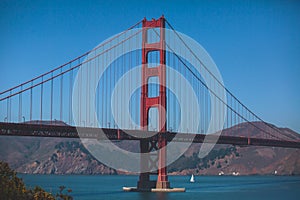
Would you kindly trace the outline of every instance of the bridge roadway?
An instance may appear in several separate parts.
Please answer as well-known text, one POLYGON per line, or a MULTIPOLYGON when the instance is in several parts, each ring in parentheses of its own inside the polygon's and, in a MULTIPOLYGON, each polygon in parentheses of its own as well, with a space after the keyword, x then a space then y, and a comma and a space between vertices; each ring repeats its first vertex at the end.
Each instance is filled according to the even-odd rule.
MULTIPOLYGON (((110 129, 106 128, 100 129, 102 128, 79 127, 63 125, 51 125, 39 124, 17 123, 8 123, 0 122, 0 135, 5 136, 23 136, 46 137, 76 138, 85 138, 103 140, 156 140, 160 137, 165 137, 168 141, 181 142, 185 142, 202 143, 207 135, 203 134, 180 133, 170 132, 164 132, 156 133, 151 131, 131 130, 110 129), (78 135, 78 129, 81 132, 78 135), (101 129, 104 134, 101 134, 101 129)), ((218 140, 216 144, 227 144, 245 146, 270 146, 275 147, 296 148, 300 148, 300 140, 295 141, 283 140, 267 139, 261 138, 234 136, 225 136, 221 135, 218 140)), ((213 142, 217 136, 211 134, 207 137, 205 142, 213 142)))

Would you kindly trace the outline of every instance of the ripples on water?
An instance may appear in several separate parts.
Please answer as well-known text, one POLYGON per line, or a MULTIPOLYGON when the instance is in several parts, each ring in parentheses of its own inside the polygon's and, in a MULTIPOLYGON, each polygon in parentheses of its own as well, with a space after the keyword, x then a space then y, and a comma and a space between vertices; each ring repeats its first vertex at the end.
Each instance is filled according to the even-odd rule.
POLYGON ((223 199, 221 200, 244 199, 249 199, 253 200, 262 199, 269 199, 276 200, 282 199, 286 200, 293 199, 299 199, 300 195, 300 176, 220 176, 195 176, 196 183, 189 183, 190 176, 169 176, 172 187, 186 187, 186 193, 147 193, 125 192, 121 191, 123 186, 135 186, 138 179, 138 176, 128 176, 108 175, 100 176, 66 175, 62 176, 56 175, 28 175, 20 174, 19 177, 23 178, 26 184, 33 187, 37 185, 41 186, 48 191, 55 193, 57 192, 60 185, 64 185, 73 190, 72 195, 76 200, 105 199, 152 200, 152 199, 167 200, 175 200, 179 199, 188 200, 203 199, 208 200, 223 199))

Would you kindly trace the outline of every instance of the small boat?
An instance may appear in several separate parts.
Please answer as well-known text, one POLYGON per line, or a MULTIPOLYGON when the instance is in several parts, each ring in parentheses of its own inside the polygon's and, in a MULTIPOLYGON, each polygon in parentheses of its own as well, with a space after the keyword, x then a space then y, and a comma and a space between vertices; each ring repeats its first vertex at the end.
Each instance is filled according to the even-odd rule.
POLYGON ((193 183, 195 182, 193 173, 190 179, 190 182, 193 183))
POLYGON ((241 174, 238 172, 233 172, 232 175, 235 176, 239 176, 241 174))

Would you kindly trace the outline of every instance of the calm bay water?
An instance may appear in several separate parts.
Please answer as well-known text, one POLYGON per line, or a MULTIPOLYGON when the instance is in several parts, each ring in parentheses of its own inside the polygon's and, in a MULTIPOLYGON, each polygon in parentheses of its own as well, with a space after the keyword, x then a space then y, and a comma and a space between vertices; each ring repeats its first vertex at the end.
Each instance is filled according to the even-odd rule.
POLYGON ((123 186, 135 186, 138 179, 138 176, 104 175, 100 176, 82 175, 31 175, 19 174, 18 176, 22 178, 28 186, 34 187, 36 185, 41 186, 48 191, 57 192, 60 185, 64 185, 73 190, 72 195, 76 200, 99 199, 125 199, 136 200, 145 199, 174 200, 178 199, 190 200, 200 199, 211 200, 220 199, 224 200, 241 199, 249 199, 253 200, 262 199, 269 199, 276 200, 282 199, 286 200, 291 199, 300 199, 300 176, 238 176, 234 177, 230 176, 195 176, 196 182, 194 183, 189 183, 190 176, 169 176, 172 187, 186 187, 186 193, 147 193, 125 192, 121 191, 123 186))

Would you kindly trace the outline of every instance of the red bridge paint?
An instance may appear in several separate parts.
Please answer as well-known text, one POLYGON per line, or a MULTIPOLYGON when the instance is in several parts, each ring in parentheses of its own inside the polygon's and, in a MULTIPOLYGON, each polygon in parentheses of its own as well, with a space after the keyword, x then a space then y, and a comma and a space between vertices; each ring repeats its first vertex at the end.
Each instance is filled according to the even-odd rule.
MULTIPOLYGON (((165 35, 165 20, 163 16, 156 20, 147 21, 145 17, 142 23, 142 78, 141 101, 140 117, 141 119, 140 123, 142 130, 147 131, 149 122, 149 112, 150 108, 156 107, 158 110, 158 115, 159 120, 158 125, 159 132, 166 132, 166 66, 165 35), (159 95, 156 97, 148 97, 148 82, 150 77, 158 77, 159 83, 159 95), (158 51, 160 56, 160 61, 158 66, 149 68, 148 65, 148 54, 153 51, 158 51), (153 29, 155 28, 159 28, 159 41, 154 43, 148 43, 147 34, 149 29, 153 29)), ((138 184, 138 189, 147 189, 155 187, 158 188, 170 188, 170 184, 168 181, 166 163, 166 149, 164 148, 167 144, 165 137, 160 137, 158 140, 150 142, 148 141, 141 141, 140 149, 142 153, 146 153, 150 152, 154 148, 159 149, 158 162, 158 177, 155 185, 155 182, 150 180, 150 175, 151 167, 148 166, 153 166, 154 162, 149 156, 147 157, 141 155, 141 168, 145 169, 149 168, 149 172, 145 173, 141 173, 138 184)))

